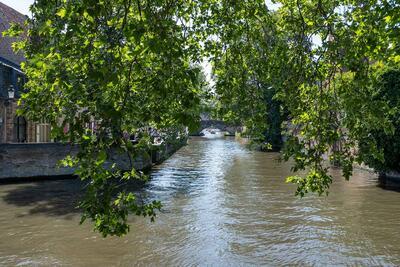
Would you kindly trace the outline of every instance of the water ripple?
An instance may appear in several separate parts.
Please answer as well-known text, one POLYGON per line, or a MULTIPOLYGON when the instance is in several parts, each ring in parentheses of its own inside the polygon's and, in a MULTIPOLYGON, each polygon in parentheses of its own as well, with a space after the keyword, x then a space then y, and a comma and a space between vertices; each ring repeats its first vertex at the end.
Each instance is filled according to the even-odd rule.
POLYGON ((162 200, 164 207, 153 224, 142 218, 131 217, 131 232, 127 237, 103 239, 90 231, 90 225, 78 226, 79 217, 72 209, 79 185, 72 181, 65 181, 46 184, 7 185, 0 188, 0 265, 62 265, 85 266, 210 266, 284 266, 288 265, 311 266, 341 266, 345 265, 388 266, 400 265, 400 194, 393 191, 385 191, 376 186, 376 176, 364 171, 355 171, 354 176, 350 182, 345 182, 340 176, 340 170, 332 170, 335 180, 328 197, 308 196, 302 199, 293 196, 294 187, 284 182, 285 177, 290 174, 290 165, 278 161, 279 154, 250 151, 231 138, 223 139, 195 138, 172 157, 154 169, 149 182, 139 193, 147 200, 162 200))

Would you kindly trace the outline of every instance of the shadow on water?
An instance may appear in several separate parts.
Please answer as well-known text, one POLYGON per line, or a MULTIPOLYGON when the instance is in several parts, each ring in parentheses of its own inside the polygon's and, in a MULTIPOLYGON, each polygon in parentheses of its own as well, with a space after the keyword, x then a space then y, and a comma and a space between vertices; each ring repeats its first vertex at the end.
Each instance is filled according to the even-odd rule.
POLYGON ((4 202, 10 205, 21 207, 28 210, 28 214, 19 216, 26 216, 38 214, 44 214, 50 216, 69 216, 79 212, 79 211, 76 207, 83 193, 82 189, 85 184, 81 181, 77 179, 73 180, 42 181, 26 184, 20 183, 0 186, 0 193, 4 202))
POLYGON ((378 187, 383 189, 385 190, 399 192, 400 194, 400 179, 398 178, 394 178, 381 175, 378 178, 378 187))
MULTIPOLYGON (((64 179, 51 180, 47 179, 32 180, 34 179, 11 181, 13 182, 0 183, 0 196, 6 204, 23 208, 26 212, 16 216, 26 216, 39 214, 49 216, 60 216, 70 220, 73 215, 80 214, 81 212, 77 207, 80 200, 84 197, 86 185, 86 182, 82 181, 78 178, 74 179, 64 179)), ((133 192, 142 192, 145 186, 144 181, 135 180, 119 184, 126 190, 133 192)))

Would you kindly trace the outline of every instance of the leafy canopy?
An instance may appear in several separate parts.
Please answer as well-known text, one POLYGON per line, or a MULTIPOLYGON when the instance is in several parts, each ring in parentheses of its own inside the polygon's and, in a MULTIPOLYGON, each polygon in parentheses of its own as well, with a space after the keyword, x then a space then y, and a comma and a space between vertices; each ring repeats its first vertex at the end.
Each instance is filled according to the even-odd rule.
MULTIPOLYGON (((21 112, 33 120, 47 119, 52 125, 52 134, 57 140, 79 144, 80 152, 65 159, 64 164, 77 167, 77 174, 88 183, 86 198, 82 201, 83 219, 89 218, 95 222, 95 229, 106 235, 122 235, 128 231, 127 218, 129 212, 154 218, 156 209, 160 208, 160 202, 141 204, 116 181, 141 177, 133 168, 129 171, 123 171, 115 165, 106 167, 113 149, 126 153, 131 158, 145 151, 150 141, 144 137, 139 145, 133 145, 126 134, 133 134, 143 127, 151 126, 161 129, 191 125, 198 120, 202 91, 200 72, 194 65, 205 58, 211 61, 221 113, 227 120, 239 121, 248 127, 254 139, 262 139, 264 134, 272 129, 279 133, 281 119, 287 119, 284 158, 294 160, 293 171, 308 170, 307 175, 289 177, 288 181, 298 184, 297 194, 302 196, 308 192, 326 193, 332 180, 324 157, 330 152, 331 158, 342 165, 344 178, 351 177, 353 161, 363 159, 354 149, 362 138, 372 158, 383 158, 375 141, 363 138, 371 131, 382 130, 387 134, 393 134, 395 128, 392 121, 393 107, 386 98, 376 98, 371 70, 384 65, 396 65, 399 61, 399 2, 392 0, 288 0, 275 1, 280 8, 271 11, 263 0, 230 1, 226 0, 61 0, 36 0, 32 7, 32 18, 27 21, 28 39, 14 46, 25 51, 27 62, 22 66, 29 80, 26 86, 29 90, 21 99, 21 112), (95 131, 88 126, 93 121, 99 123, 95 131), (340 149, 332 149, 340 143, 340 149), (66 124, 70 130, 64 131, 66 124), (279 114, 279 121, 274 114, 279 114)), ((15 26, 7 34, 19 34, 21 29, 15 26)))

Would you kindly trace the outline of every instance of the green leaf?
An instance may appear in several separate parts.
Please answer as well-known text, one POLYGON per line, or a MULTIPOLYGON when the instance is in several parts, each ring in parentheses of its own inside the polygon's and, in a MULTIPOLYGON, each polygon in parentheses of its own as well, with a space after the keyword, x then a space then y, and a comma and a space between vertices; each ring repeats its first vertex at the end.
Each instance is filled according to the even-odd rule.
POLYGON ((64 8, 63 8, 59 9, 59 11, 55 14, 58 16, 62 18, 64 18, 66 16, 67 12, 68 11, 64 8))

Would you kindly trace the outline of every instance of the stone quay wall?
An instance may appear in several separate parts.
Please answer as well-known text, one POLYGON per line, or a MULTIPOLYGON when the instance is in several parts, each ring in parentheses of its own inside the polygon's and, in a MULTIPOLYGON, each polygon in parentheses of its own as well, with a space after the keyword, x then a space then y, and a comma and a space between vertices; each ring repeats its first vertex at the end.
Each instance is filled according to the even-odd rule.
MULTIPOLYGON (((78 147, 74 146, 57 143, 23 143, 21 144, 0 144, 0 181, 20 178, 41 178, 63 176, 70 176, 74 174, 74 169, 69 167, 61 167, 56 164, 68 154, 74 154, 78 152, 78 147)), ((143 170, 150 169, 153 165, 161 162, 171 156, 177 150, 187 143, 186 139, 172 144, 167 144, 160 146, 155 146, 146 154, 132 159, 133 166, 138 170, 143 170)), ((105 164, 110 165, 115 162, 121 169, 130 169, 130 161, 128 155, 115 152, 111 152, 110 160, 105 164)))

